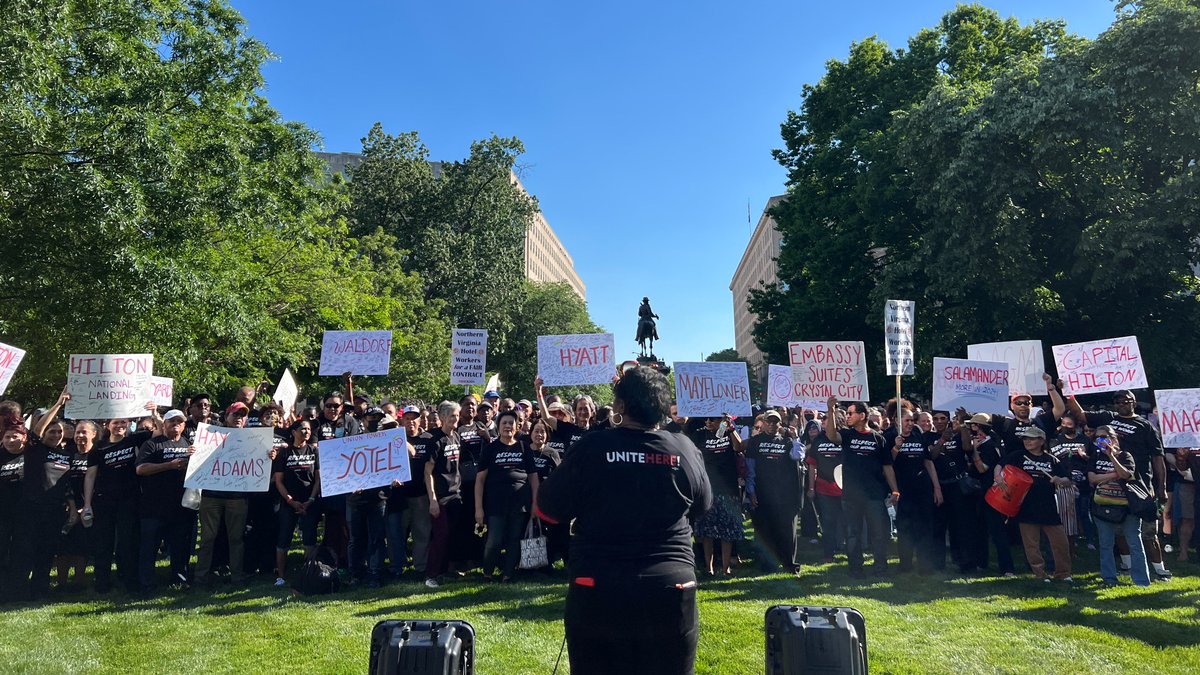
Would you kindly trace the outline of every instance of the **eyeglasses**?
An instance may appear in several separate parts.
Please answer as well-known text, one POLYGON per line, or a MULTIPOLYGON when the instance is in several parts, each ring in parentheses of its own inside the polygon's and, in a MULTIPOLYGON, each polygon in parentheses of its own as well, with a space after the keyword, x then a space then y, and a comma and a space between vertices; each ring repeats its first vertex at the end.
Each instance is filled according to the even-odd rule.
POLYGON ((1030 406, 1032 401, 1028 400, 1019 400, 1013 402, 1013 405, 1022 406, 1030 406))
POLYGON ((1127 405, 1134 404, 1136 400, 1130 399, 1120 399, 1114 401, 1114 404, 1119 405, 1127 405))
POLYGON ((324 405, 325 409, 336 409, 341 407, 341 404, 333 403, 327 403, 324 405))

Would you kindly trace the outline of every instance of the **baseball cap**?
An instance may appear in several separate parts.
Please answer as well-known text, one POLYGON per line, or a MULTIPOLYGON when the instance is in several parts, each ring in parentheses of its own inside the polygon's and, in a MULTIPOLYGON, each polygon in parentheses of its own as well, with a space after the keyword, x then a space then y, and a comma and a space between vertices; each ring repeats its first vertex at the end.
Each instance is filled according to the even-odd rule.
POLYGON ((233 402, 226 410, 226 414, 249 414, 249 409, 245 403, 239 402, 233 402))
POLYGON ((1031 425, 1016 432, 1016 436, 1023 438, 1035 438, 1046 439, 1046 434, 1042 429, 1036 426, 1031 425))
POLYGON ((164 422, 173 420, 178 419, 182 420, 186 418, 185 414, 180 410, 176 409, 172 409, 165 414, 163 418, 164 422))
POLYGON ((494 390, 489 390, 484 393, 483 398, 486 399, 499 399, 500 395, 494 390))
POLYGON ((383 417, 385 414, 383 410, 379 407, 371 406, 364 412, 364 417, 375 416, 383 417))
POLYGON ((532 405, 530 401, 525 399, 523 399, 517 402, 517 406, 524 408, 527 410, 532 409, 532 405))
POLYGON ((781 415, 777 411, 773 410, 769 410, 764 414, 764 418, 773 418, 778 421, 781 420, 781 415))
POLYGON ((413 405, 409 405, 404 407, 401 414, 406 416, 410 414, 417 415, 421 415, 421 409, 417 406, 413 405))

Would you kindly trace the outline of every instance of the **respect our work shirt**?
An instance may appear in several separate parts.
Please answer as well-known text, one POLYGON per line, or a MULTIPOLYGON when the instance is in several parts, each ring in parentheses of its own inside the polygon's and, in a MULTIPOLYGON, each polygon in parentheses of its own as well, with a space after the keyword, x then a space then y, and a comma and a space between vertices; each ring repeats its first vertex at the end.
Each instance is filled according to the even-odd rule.
POLYGON ((123 440, 116 443, 93 448, 88 454, 88 468, 99 467, 94 486, 94 494, 114 498, 125 498, 138 496, 138 478, 135 472, 137 448, 150 439, 152 432, 142 431, 127 435, 123 440))
POLYGON ((574 536, 570 539, 569 570, 573 578, 588 577, 595 579, 596 587, 687 583, 696 580, 691 521, 701 517, 712 505, 712 494, 699 450, 690 440, 666 431, 638 431, 619 427, 596 431, 585 436, 539 490, 538 513, 550 524, 574 522, 574 536))
POLYGON ((1153 492, 1155 484, 1153 478, 1153 458, 1165 456, 1160 434, 1146 419, 1136 415, 1126 418, 1120 417, 1109 410, 1095 413, 1085 413, 1087 425, 1093 428, 1109 425, 1117 432, 1122 450, 1131 453, 1136 463, 1136 475, 1143 485, 1153 492))
POLYGON ((700 428, 688 435, 701 453, 705 469, 713 494, 736 497, 738 493, 737 458, 729 434, 734 432, 729 429, 723 437, 718 437, 716 433, 705 428, 700 428))
POLYGON ((509 446, 498 440, 489 444, 484 450, 479 469, 487 472, 484 488, 484 510, 487 515, 503 515, 513 510, 528 511, 531 505, 531 489, 529 485, 529 477, 536 474, 537 469, 534 460, 534 455, 525 444, 518 441, 509 446))
POLYGON ((392 488, 393 499, 389 499, 389 507, 398 509, 402 507, 397 500, 424 497, 428 495, 423 479, 424 469, 435 441, 433 434, 426 432, 414 436, 406 434, 406 440, 410 451, 409 455, 411 480, 399 486, 392 488))
POLYGON ((34 504, 59 506, 65 504, 70 494, 70 482, 69 476, 74 451, 58 447, 51 447, 39 442, 27 447, 24 456, 24 480, 27 496, 34 504))
MULTIPOLYGON (((1123 483, 1118 478, 1095 486, 1095 498, 1101 503, 1127 503, 1127 494, 1123 483)), ((1089 467, 1089 473, 1102 474, 1116 473, 1116 469, 1112 460, 1106 453, 1097 452, 1089 467)), ((1117 460, 1125 470, 1134 473, 1136 468, 1136 462, 1130 453, 1123 450, 1117 454, 1117 460)))
POLYGON ((931 439, 917 427, 906 437, 901 437, 901 444, 893 459, 893 467, 896 478, 897 486, 903 497, 932 495, 932 485, 924 462, 932 459, 930 449, 931 439))
MULTIPOLYGON (((961 438, 959 434, 952 432, 950 438, 944 441, 941 446, 941 450, 933 460, 939 483, 944 485, 956 482, 964 473, 968 463, 961 446, 961 438)), ((936 443, 940 436, 937 432, 931 432, 933 437, 932 443, 936 443)))
POLYGON ((1092 450, 1090 440, 1080 432, 1071 437, 1061 433, 1050 442, 1049 452, 1061 461, 1066 463, 1072 481, 1076 483, 1085 483, 1086 475, 1092 462, 1092 450))
POLYGON ((1056 489, 1051 481, 1053 477, 1069 478, 1067 467, 1048 452, 1035 455, 1026 450, 1008 454, 999 461, 1001 466, 1013 466, 1022 470, 1032 478, 1033 482, 1022 503, 1021 508, 1016 518, 1016 522, 1043 525, 1061 525, 1056 498, 1056 489))
POLYGON ((434 438, 426 465, 431 466, 434 485, 434 494, 440 504, 447 504, 454 501, 461 501, 462 480, 459 472, 460 450, 460 441, 457 432, 446 433, 439 428, 430 433, 434 438))
POLYGON ((312 497, 319 468, 319 456, 317 444, 311 443, 296 446, 289 443, 288 447, 278 454, 273 462, 272 474, 279 474, 285 490, 294 501, 303 502, 312 497))
POLYGON ((816 468, 816 479, 814 483, 814 490, 816 494, 833 497, 840 497, 843 489, 836 484, 835 470, 842 465, 842 447, 829 440, 823 430, 813 441, 806 459, 807 464, 816 468))
POLYGON ((555 471, 562 461, 561 453, 547 446, 540 451, 533 451, 534 461, 535 468, 541 481, 545 480, 555 471))
POLYGON ((24 454, 12 454, 0 447, 0 513, 5 514, 9 517, 14 516, 23 496, 23 490, 25 459, 24 454))
POLYGON ((892 465, 893 459, 882 435, 876 431, 870 430, 860 433, 851 428, 844 428, 839 431, 842 442, 843 468, 843 494, 863 496, 869 499, 882 500, 890 491, 883 473, 883 467, 892 465))
POLYGON ((551 435, 551 440, 548 444, 558 450, 562 455, 568 453, 574 444, 591 430, 585 429, 571 422, 559 421, 554 431, 551 435))
POLYGON ((783 434, 768 435, 764 433, 751 437, 747 443, 745 454, 748 462, 753 462, 753 491, 748 480, 746 491, 755 494, 760 503, 765 502, 776 503, 787 507, 798 506, 800 501, 799 462, 791 457, 793 441, 783 434))
MULTIPOLYGON (((181 507, 186 469, 186 463, 182 469, 170 470, 140 477, 141 497, 139 504, 143 515, 155 515, 164 516, 181 507)), ((135 466, 169 463, 177 459, 187 459, 190 442, 182 436, 179 440, 173 441, 164 436, 157 436, 140 445, 136 454, 135 466)))

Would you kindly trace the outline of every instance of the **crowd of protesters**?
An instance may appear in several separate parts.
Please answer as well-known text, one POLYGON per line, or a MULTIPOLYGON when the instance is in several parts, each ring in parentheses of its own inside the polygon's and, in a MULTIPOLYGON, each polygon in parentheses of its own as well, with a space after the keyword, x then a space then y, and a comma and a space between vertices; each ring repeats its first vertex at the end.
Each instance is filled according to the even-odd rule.
MULTIPOLYGON (((349 375, 344 389, 297 413, 260 399, 261 390, 246 386, 223 408, 208 394, 193 394, 180 409, 160 410, 150 403, 147 418, 67 421, 60 414, 71 392, 27 418, 13 401, 0 402, 0 601, 43 598, 54 585, 62 593, 83 589, 92 566, 91 587, 98 593, 154 594, 162 589, 242 585, 262 575, 285 587, 297 533, 306 560, 325 550, 348 583, 373 588, 407 577, 433 587, 477 569, 484 580, 507 582, 517 575, 521 541, 533 523, 547 536, 548 572, 570 556, 571 524, 537 519, 537 492, 581 438, 622 421, 585 395, 562 401, 535 382, 536 400, 513 401, 492 391, 434 405, 379 402, 355 392, 349 375), (258 493, 185 490, 184 475, 200 425, 274 428, 269 489, 258 493), (413 480, 343 495, 322 495, 318 442, 388 428, 405 429, 413 480)), ((713 497, 711 507, 692 522, 700 574, 731 575, 749 557, 767 572, 783 568, 797 573, 805 545, 830 564, 844 553, 851 577, 865 577, 864 553, 872 554, 871 574, 888 575, 893 538, 901 573, 1017 576, 1012 544, 1021 543, 1028 572, 1038 579, 1071 581, 1077 551, 1098 549, 1102 582, 1115 585, 1122 573, 1140 586, 1171 578, 1165 553, 1187 561, 1192 542, 1200 448, 1165 451, 1153 421, 1137 414, 1135 395, 1125 390, 1112 396, 1112 411, 1085 411, 1048 376, 1040 410, 1031 395, 1012 396, 1011 415, 921 409, 905 399, 878 407, 829 399, 826 409, 766 409, 752 418, 680 418, 675 407, 659 427, 686 437, 698 448, 713 497), (1008 466, 1033 478, 1015 517, 1008 519, 984 500, 988 489, 1010 490, 1008 466), (1150 515, 1136 507, 1147 497, 1159 507, 1150 515), (745 520, 753 521, 753 542, 744 535, 745 520)))

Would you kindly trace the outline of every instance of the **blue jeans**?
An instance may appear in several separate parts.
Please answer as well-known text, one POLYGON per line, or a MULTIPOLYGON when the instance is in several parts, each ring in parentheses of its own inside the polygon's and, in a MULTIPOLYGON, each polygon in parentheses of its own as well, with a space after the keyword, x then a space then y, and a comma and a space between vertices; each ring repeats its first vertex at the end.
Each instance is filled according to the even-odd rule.
POLYGON ((418 573, 425 573, 432 523, 429 511, 429 501, 427 496, 408 497, 405 508, 387 512, 387 535, 391 573, 398 578, 403 573, 408 555, 407 540, 411 532, 413 540, 412 552, 413 568, 418 573))
POLYGON ((1150 586, 1149 573, 1146 556, 1141 536, 1141 519, 1129 514, 1122 523, 1110 523, 1097 518, 1095 522, 1098 531, 1099 541, 1101 576, 1104 581, 1115 584, 1117 580, 1117 567, 1114 554, 1115 537, 1118 532, 1122 534, 1129 546, 1131 557, 1131 576, 1135 585, 1142 587, 1150 586))

